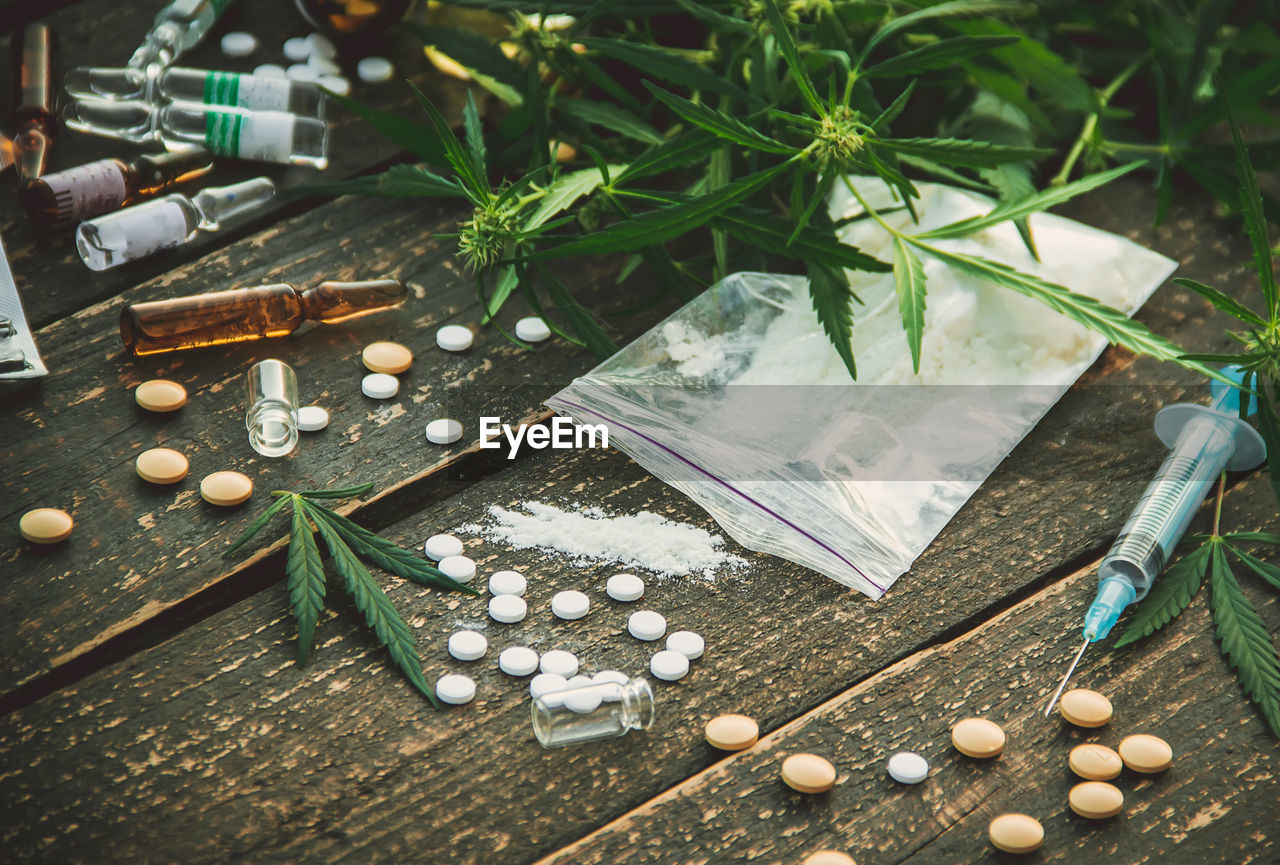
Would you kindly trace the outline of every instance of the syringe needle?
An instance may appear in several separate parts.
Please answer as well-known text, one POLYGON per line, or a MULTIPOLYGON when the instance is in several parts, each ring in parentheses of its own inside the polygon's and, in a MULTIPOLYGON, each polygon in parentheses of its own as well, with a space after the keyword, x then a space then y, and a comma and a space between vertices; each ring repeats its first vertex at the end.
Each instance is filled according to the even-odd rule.
POLYGON ((1087 637, 1079 650, 1045 710, 1044 714, 1047 718, 1051 713, 1057 701, 1063 692, 1067 683, 1075 670, 1090 642, 1087 637))

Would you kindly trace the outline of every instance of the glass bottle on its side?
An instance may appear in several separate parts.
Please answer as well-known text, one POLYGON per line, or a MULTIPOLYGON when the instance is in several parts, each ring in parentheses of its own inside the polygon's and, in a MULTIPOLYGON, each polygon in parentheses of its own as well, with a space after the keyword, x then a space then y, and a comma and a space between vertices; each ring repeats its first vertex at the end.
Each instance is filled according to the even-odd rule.
POLYGON ((314 84, 277 77, 178 67, 163 69, 153 66, 146 69, 97 67, 76 67, 64 75, 64 87, 68 95, 76 99, 89 98, 142 101, 157 105, 177 101, 255 111, 283 111, 309 117, 323 118, 325 109, 324 92, 314 84))
POLYGON ((117 159, 104 159, 45 175, 21 184, 18 189, 19 198, 29 220, 38 227, 49 228, 68 224, 113 211, 168 190, 174 186, 207 173, 213 166, 212 155, 205 148, 194 147, 170 153, 145 154, 127 162, 117 159))
POLYGON ((200 42, 233 0, 173 0, 158 12, 151 29, 128 62, 128 66, 142 68, 153 65, 168 66, 178 56, 200 42))
POLYGON ((535 699, 531 707, 532 725, 536 739, 546 749, 601 739, 624 736, 632 729, 646 729, 653 724, 655 715, 654 696, 645 679, 634 678, 621 685, 613 682, 593 684, 573 689, 545 694, 535 699))
POLYGON ((121 311, 120 332, 127 353, 138 356, 288 335, 307 321, 333 324, 401 306, 407 298, 407 289, 398 279, 385 279, 359 282, 325 282, 304 290, 282 283, 127 305, 121 311))

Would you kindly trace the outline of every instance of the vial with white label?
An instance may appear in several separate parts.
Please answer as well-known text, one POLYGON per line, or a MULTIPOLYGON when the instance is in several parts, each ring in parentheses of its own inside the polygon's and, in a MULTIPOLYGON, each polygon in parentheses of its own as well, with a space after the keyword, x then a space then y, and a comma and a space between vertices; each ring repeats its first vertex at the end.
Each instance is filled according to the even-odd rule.
POLYGON ((236 218, 267 203, 275 193, 275 185, 269 178, 261 177, 235 184, 208 188, 191 197, 177 193, 120 210, 82 222, 76 231, 76 246, 82 260, 91 270, 103 271, 191 241, 199 231, 218 231, 225 221, 236 218))
POLYGON ((251 447, 259 454, 269 457, 285 456, 294 450, 298 441, 298 401, 296 376, 292 368, 280 360, 268 359, 255 364, 246 374, 247 397, 246 426, 251 447))
POLYGON ((177 101, 258 111, 281 111, 322 119, 325 107, 323 91, 315 85, 283 78, 213 70, 177 67, 163 69, 154 66, 146 69, 95 67, 76 67, 64 76, 64 88, 71 98, 97 98, 162 104, 177 101))
POLYGON ((635 729, 647 729, 652 725, 655 716, 654 695, 647 681, 636 678, 621 684, 609 681, 543 694, 533 701, 531 713, 535 737, 544 748, 552 748, 607 738, 620 737, 635 729))
POLYGON ((178 56, 200 42, 233 0, 173 0, 158 12, 152 28, 128 62, 128 66, 142 68, 154 65, 167 66, 178 56))

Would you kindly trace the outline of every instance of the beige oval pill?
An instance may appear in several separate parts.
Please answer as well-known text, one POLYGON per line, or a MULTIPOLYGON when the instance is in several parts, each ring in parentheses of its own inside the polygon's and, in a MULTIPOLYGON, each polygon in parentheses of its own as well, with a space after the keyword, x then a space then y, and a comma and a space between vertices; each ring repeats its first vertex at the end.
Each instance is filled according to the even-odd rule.
POLYGON ((243 503, 252 495, 253 483, 248 477, 238 472, 230 471, 220 471, 208 475, 201 481, 200 488, 201 496, 209 503, 219 506, 233 506, 243 503))
POLYGON ((74 525, 72 517, 65 511, 53 508, 38 508, 27 512, 20 518, 19 526, 21 535, 30 542, 42 544, 53 544, 66 540, 71 533, 74 525))
POLYGON ((1094 728, 1103 726, 1111 720, 1113 712, 1112 705, 1108 698, 1097 692, 1086 689, 1073 689, 1062 694, 1059 703, 1060 713, 1065 720, 1074 725, 1086 728, 1094 728))
POLYGON ((1044 841, 1044 829, 1039 821, 1028 815, 1016 813, 999 815, 990 822, 988 832, 991 843, 1000 850, 1012 853, 1026 853, 1038 849, 1044 841))
POLYGON ((1121 741, 1117 749, 1124 765, 1134 771, 1146 774, 1151 774, 1164 771, 1172 765, 1173 753, 1169 744, 1159 737, 1145 734, 1135 734, 1127 737, 1121 741))
POLYGON ((952 741, 955 748, 967 756, 983 759, 998 756, 1004 749, 1006 742, 1006 735, 1000 726, 984 718, 967 718, 957 723, 952 729, 952 741))
POLYGON ((711 746, 722 750, 733 751, 743 750, 752 746, 758 741, 759 730, 757 722, 746 716, 735 714, 725 714, 712 719, 705 725, 705 738, 711 746))
POLYGON ((1091 819, 1105 819, 1115 816, 1123 809, 1124 799, 1122 792, 1112 784, 1099 781, 1089 781, 1075 785, 1069 792, 1069 807, 1078 815, 1091 819))
POLYGON ((389 374, 398 374, 403 372, 411 366, 413 359, 413 354, 406 346, 393 342, 381 341, 372 343, 365 347, 362 353, 362 362, 371 372, 389 374))
POLYGON ((158 412, 169 412, 177 410, 186 404, 188 397, 186 389, 179 383, 169 380, 158 379, 146 381, 138 385, 135 391, 135 399, 138 405, 149 411, 158 412))
POLYGON ((188 474, 189 466, 187 458, 181 453, 175 450, 161 447, 150 449, 139 454, 135 462, 136 473, 146 481, 158 484, 172 484, 181 480, 188 474))
POLYGON ((813 754, 803 753, 790 756, 783 761, 781 769, 782 780, 791 788, 803 793, 821 793, 831 789, 835 784, 836 770, 828 760, 813 754))
POLYGON ((1120 756, 1112 749, 1099 744, 1090 743, 1077 746, 1070 751, 1068 759, 1069 766, 1074 773, 1082 778, 1093 781, 1104 781, 1113 779, 1119 776, 1123 767, 1120 756))
POLYGON ((855 859, 842 852, 831 850, 821 850, 811 854, 803 860, 802 865, 856 865, 855 859))

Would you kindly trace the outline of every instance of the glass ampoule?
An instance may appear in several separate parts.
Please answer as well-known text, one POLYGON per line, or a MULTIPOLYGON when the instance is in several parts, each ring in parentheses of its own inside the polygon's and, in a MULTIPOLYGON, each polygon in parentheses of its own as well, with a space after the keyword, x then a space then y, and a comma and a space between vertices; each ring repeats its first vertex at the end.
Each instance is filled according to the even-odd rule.
POLYGON ((56 130, 56 119, 54 113, 54 84, 52 74, 52 37, 50 29, 44 24, 35 23, 26 26, 19 35, 20 44, 14 46, 13 55, 17 65, 14 77, 16 87, 14 120, 16 128, 13 140, 15 165, 20 180, 39 177, 45 168, 51 143, 56 130))
POLYGON ((213 166, 212 154, 199 146, 169 153, 143 155, 126 162, 114 158, 95 161, 33 179, 19 185, 18 194, 27 217, 36 226, 46 228, 64 225, 113 211, 159 194, 211 170, 213 166))
POLYGON ((535 737, 545 749, 626 735, 632 729, 646 729, 652 725, 655 715, 654 696, 647 681, 637 678, 622 684, 612 682, 588 685, 584 687, 544 694, 533 701, 531 713, 535 737))
POLYGON ((268 359, 255 364, 246 374, 247 406, 245 423, 251 447, 259 454, 269 457, 285 456, 294 450, 298 441, 298 399, 296 375, 292 368, 280 360, 268 359))
POLYGON ((153 65, 168 66, 175 58, 201 41, 233 0, 173 0, 158 12, 152 28, 128 62, 128 66, 142 68, 153 65))
POLYGON ((136 356, 289 335, 306 321, 333 324, 401 306, 407 298, 407 289, 400 280, 384 279, 358 282, 325 282, 304 290, 283 283, 126 305, 122 310, 120 320, 121 337, 127 353, 136 356))
POLYGON ((69 96, 78 99, 86 97, 149 102, 156 106, 175 101, 256 111, 282 111, 308 117, 323 118, 325 108, 324 93, 316 84, 293 81, 288 78, 179 67, 163 68, 153 66, 145 68, 76 67, 64 75, 64 88, 69 96))
POLYGON ((218 231, 223 224, 265 204, 275 194, 275 185, 269 178, 261 177, 221 187, 209 187, 190 197, 177 193, 129 207, 82 222, 76 230, 76 247, 86 266, 95 271, 106 270, 188 242, 200 231, 218 231))

